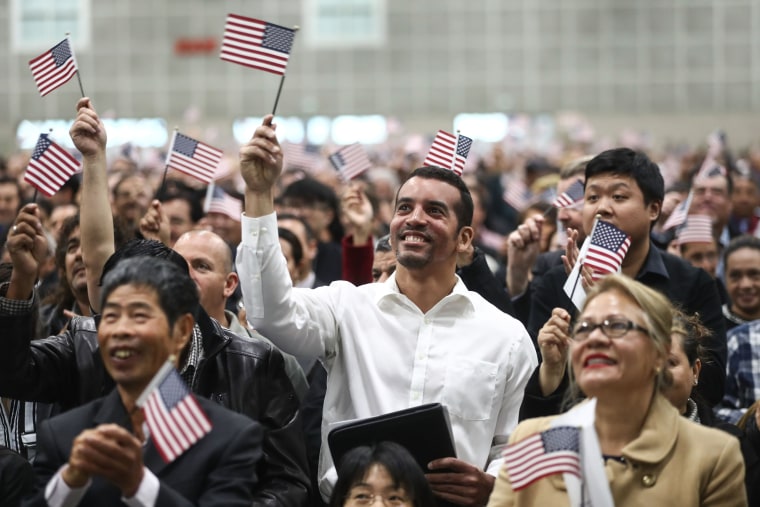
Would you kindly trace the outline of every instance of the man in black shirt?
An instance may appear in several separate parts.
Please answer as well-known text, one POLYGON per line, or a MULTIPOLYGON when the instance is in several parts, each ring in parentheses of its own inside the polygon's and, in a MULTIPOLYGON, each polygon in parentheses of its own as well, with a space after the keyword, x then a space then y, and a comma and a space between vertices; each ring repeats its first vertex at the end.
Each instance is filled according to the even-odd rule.
MULTIPOLYGON (((722 398, 725 380, 726 352, 725 327, 720 310, 720 300, 714 280, 702 270, 695 268, 682 259, 658 250, 650 241, 651 225, 658 219, 664 195, 664 183, 658 167, 642 153, 625 148, 619 148, 603 152, 590 161, 586 169, 583 221, 584 229, 590 231, 596 217, 613 224, 631 236, 631 244, 621 267, 622 273, 661 292, 688 313, 699 313, 701 320, 713 333, 704 346, 708 361, 704 362, 699 385, 700 392, 707 402, 714 405, 722 398)), ((575 314, 575 307, 562 289, 567 277, 564 266, 554 266, 533 287, 530 316, 527 328, 534 340, 540 328, 549 320, 554 308, 563 308, 569 316, 575 314)), ((521 411, 521 418, 533 417, 557 412, 567 383, 566 372, 562 368, 562 379, 555 375, 558 387, 551 389, 542 388, 540 370, 548 365, 540 364, 527 387, 521 411)))

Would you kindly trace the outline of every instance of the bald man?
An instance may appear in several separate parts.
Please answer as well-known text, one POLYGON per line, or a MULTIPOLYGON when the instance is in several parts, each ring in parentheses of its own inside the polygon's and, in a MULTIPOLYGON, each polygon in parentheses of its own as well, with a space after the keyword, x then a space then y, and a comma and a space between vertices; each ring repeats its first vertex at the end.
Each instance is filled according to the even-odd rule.
MULTIPOLYGON (((202 230, 194 230, 185 233, 178 238, 173 248, 178 253, 187 261, 191 276, 199 289, 201 306, 213 318, 239 336, 246 336, 272 344, 272 342, 256 331, 243 326, 233 313, 225 309, 226 301, 234 292, 239 282, 238 274, 233 270, 231 251, 222 237, 212 231, 202 230)), ((286 372, 300 400, 302 400, 308 390, 308 383, 301 367, 293 356, 283 353, 286 372)))

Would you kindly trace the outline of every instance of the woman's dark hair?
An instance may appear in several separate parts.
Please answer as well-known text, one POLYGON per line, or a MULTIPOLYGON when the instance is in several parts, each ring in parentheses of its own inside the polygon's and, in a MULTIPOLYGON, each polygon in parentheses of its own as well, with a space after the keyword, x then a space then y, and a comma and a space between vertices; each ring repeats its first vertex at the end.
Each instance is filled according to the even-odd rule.
POLYGON ((402 446, 394 442, 384 441, 371 445, 356 447, 344 455, 338 466, 338 479, 335 485, 329 505, 331 507, 343 506, 352 487, 364 479, 372 466, 376 464, 381 465, 385 468, 392 481, 395 488, 403 488, 415 507, 433 507, 437 505, 429 484, 424 475, 423 471, 408 451, 402 446))

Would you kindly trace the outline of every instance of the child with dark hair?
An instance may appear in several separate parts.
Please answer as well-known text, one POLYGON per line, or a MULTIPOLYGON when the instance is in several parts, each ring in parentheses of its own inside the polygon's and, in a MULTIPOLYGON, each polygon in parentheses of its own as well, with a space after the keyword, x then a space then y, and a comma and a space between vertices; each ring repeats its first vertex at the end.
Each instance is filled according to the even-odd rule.
POLYGON ((422 470, 406 448, 394 442, 385 441, 370 445, 357 447, 348 452, 342 459, 338 468, 338 477, 330 501, 330 507, 349 506, 371 506, 379 496, 386 507, 432 507, 437 505, 430 487, 422 470))

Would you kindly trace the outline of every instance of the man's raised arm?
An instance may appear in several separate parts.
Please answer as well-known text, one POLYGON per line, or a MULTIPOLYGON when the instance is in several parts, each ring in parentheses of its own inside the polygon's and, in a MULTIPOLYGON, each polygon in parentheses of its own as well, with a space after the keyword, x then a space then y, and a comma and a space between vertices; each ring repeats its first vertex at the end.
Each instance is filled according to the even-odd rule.
POLYGON ((114 251, 114 231, 107 182, 105 149, 106 145, 106 131, 89 98, 81 98, 77 104, 77 116, 70 130, 70 136, 75 146, 83 156, 83 175, 80 220, 82 255, 86 270, 90 305, 97 313, 99 309, 100 288, 99 283, 104 264, 114 251))

